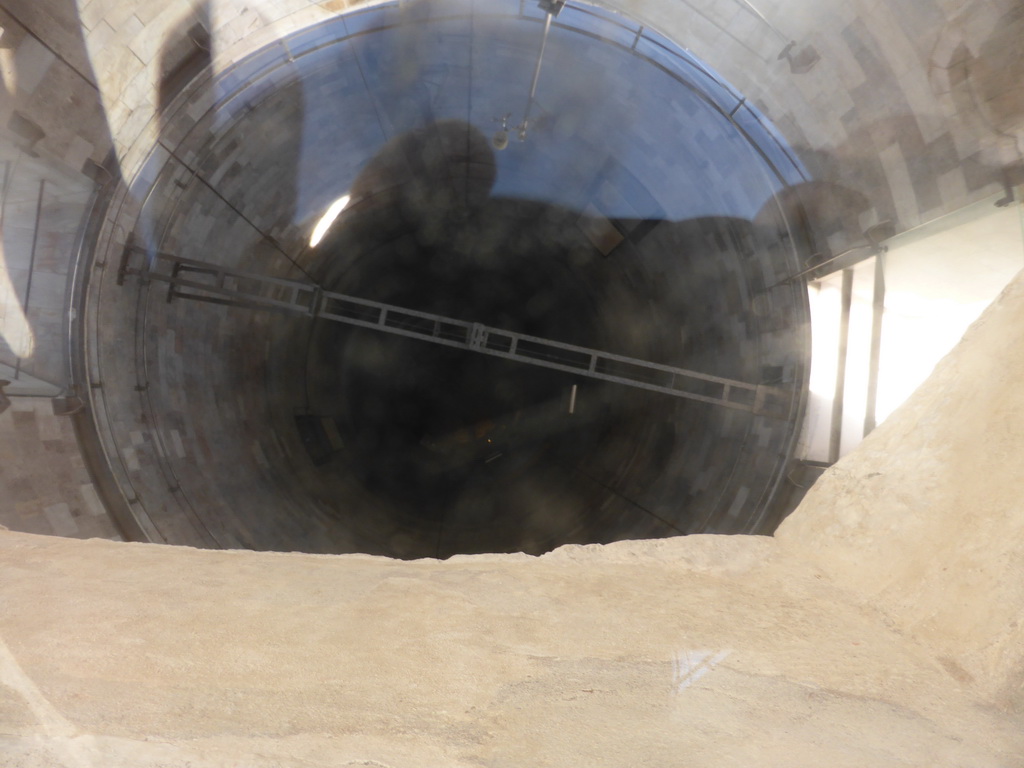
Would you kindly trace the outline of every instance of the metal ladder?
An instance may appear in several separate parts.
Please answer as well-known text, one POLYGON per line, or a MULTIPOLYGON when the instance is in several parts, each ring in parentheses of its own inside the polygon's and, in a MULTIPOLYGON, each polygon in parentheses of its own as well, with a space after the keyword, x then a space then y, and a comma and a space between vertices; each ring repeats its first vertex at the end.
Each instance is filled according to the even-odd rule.
POLYGON ((374 330, 651 391, 775 418, 787 418, 790 393, 780 388, 719 377, 447 317, 324 290, 313 284, 244 272, 164 252, 152 253, 137 245, 127 245, 118 271, 118 285, 128 276, 168 284, 167 302, 179 298, 247 308, 283 311, 374 330))

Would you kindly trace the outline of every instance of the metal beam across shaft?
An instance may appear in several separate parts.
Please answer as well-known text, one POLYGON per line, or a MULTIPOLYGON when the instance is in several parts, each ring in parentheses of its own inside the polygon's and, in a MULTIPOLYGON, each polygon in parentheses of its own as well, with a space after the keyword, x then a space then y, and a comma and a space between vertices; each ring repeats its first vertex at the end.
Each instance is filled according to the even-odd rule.
POLYGON ((320 289, 314 285, 297 281, 261 276, 163 252, 152 253, 133 244, 125 248, 119 272, 119 284, 130 274, 145 280, 168 283, 168 301, 179 298, 250 308, 284 311, 402 336, 660 393, 762 415, 785 418, 790 393, 778 388, 724 378, 442 316, 320 289))

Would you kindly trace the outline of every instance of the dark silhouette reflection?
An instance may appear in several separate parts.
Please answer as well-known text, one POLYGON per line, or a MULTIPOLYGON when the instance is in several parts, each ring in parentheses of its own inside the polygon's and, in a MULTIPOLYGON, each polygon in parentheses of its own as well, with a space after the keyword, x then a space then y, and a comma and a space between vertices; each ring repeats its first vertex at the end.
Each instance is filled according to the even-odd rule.
MULTIPOLYGON (((758 431, 757 461, 742 468, 743 484, 760 497, 757 515, 770 508, 770 487, 787 460, 796 421, 752 415, 466 351, 318 320, 304 365, 309 411, 332 419, 344 447, 319 467, 310 487, 350 525, 373 527, 386 515, 400 534, 401 546, 383 545, 390 554, 421 556, 486 551, 545 551, 561 544, 671 535, 698 530, 735 530, 751 522, 748 510, 739 521, 728 521, 729 481, 750 457, 751 432, 758 431), (353 510, 372 496, 376 519, 353 510)), ((352 200, 318 248, 311 272, 326 290, 744 381, 780 385, 797 401, 802 387, 804 304, 790 288, 779 288, 769 317, 760 317, 748 285, 766 287, 760 260, 783 257, 773 227, 721 216, 680 222, 596 219, 572 209, 542 202, 489 197, 496 169, 486 135, 467 123, 449 119, 407 133, 385 145, 350 187, 352 200), (617 232, 616 246, 604 252, 594 231, 617 232)), ((303 345, 299 330, 288 348, 303 345)))
POLYGON ((208 69, 212 61, 212 50, 210 5, 209 0, 194 4, 191 14, 187 15, 173 28, 169 31, 162 44, 159 62, 159 78, 157 88, 157 113, 162 116, 169 108, 173 99, 196 77, 208 69))

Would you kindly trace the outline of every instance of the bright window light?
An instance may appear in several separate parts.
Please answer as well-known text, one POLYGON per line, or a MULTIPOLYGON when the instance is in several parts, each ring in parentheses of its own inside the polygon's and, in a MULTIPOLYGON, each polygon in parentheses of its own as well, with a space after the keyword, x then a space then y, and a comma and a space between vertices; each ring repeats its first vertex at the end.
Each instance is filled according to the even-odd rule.
MULTIPOLYGON (((14 47, 0 47, 0 76, 6 89, 12 97, 17 95, 17 74, 15 64, 15 54, 17 49, 14 47)), ((0 26, 0 39, 2 39, 5 33, 4 29, 0 26)))
POLYGON ((346 194, 333 202, 316 225, 310 239, 310 246, 315 248, 323 238, 330 227, 336 219, 349 203, 351 196, 346 194))
POLYGON ((2 233, 0 233, 0 336, 18 358, 31 358, 35 348, 35 338, 31 327, 22 308, 21 299, 11 280, 4 256, 2 241, 2 233))

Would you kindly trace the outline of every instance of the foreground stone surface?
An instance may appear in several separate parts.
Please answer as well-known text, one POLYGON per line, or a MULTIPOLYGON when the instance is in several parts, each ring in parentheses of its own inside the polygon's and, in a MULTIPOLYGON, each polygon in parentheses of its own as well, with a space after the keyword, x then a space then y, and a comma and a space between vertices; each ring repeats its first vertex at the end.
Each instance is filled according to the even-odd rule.
POLYGON ((1024 766, 1024 718, 1021 714, 1024 520, 1017 474, 1024 428, 1024 283, 1017 279, 915 397, 819 483, 774 539, 706 536, 561 549, 543 557, 480 556, 408 563, 377 558, 202 550, 0 533, 0 765, 33 768, 106 766, 375 766, 387 768, 565 766, 992 766, 1024 766))
POLYGON ((76 541, 9 533, 0 535, 0 765, 21 766, 496 766, 1024 766, 1024 738, 1018 720, 987 705, 976 689, 945 668, 930 649, 888 627, 883 616, 857 602, 772 539, 710 536, 559 550, 545 557, 485 556, 408 563, 368 557, 216 552, 152 545, 76 541))

